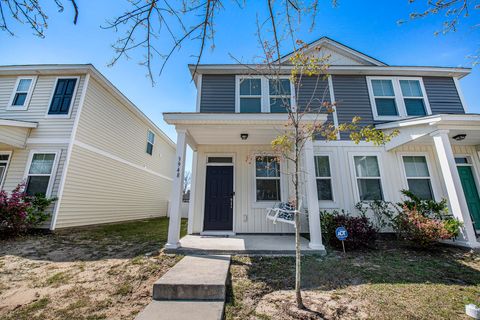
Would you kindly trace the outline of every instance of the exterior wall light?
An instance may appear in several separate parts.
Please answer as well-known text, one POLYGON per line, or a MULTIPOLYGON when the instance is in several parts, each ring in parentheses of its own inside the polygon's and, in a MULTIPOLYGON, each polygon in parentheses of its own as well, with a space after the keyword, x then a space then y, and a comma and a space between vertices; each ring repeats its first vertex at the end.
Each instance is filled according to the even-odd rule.
POLYGON ((465 139, 466 138, 466 134, 459 134, 452 137, 452 138, 457 141, 461 141, 465 139))
POLYGON ((249 135, 247 134, 249 133, 241 133, 240 136, 242 140, 247 140, 249 135))

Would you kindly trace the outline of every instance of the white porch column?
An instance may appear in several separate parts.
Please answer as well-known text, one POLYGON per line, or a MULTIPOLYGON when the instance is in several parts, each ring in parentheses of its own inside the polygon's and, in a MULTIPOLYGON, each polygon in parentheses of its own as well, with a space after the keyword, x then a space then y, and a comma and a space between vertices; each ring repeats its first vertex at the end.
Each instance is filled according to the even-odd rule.
POLYGON ((182 194, 183 190, 185 161, 186 146, 187 134, 186 130, 181 130, 177 129, 177 142, 175 162, 175 173, 173 181, 169 212, 169 218, 168 239, 165 248, 174 249, 179 247, 179 242, 181 217, 182 194))
POLYGON ((448 130, 439 130, 431 134, 435 145, 437 157, 439 161, 447 192, 447 194, 452 213, 459 221, 463 222, 464 226, 462 227, 461 234, 468 247, 479 247, 480 243, 477 242, 471 218, 457 169, 454 156, 448 135, 448 130))
POLYGON ((314 159, 313 146, 312 140, 310 139, 305 143, 304 148, 306 179, 306 189, 308 206, 309 224, 310 239, 309 248, 317 250, 326 250, 322 242, 319 206, 317 192, 317 187, 316 183, 314 159))

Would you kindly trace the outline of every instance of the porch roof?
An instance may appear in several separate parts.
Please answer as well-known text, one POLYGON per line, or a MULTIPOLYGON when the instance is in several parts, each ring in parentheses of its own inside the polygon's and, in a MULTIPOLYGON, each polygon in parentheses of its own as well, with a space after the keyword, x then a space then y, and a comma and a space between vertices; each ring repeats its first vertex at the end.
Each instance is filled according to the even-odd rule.
MULTIPOLYGON (((175 125, 177 130, 183 130, 187 131, 189 138, 188 144, 193 147, 197 144, 269 144, 278 135, 285 131, 285 126, 288 121, 288 115, 283 113, 177 113, 163 113, 164 119, 168 124, 175 125), (248 134, 247 140, 242 140, 239 134, 248 134)), ((321 124, 327 120, 327 114, 306 114, 302 116, 302 121, 321 124)))
POLYGON ((386 149, 390 150, 400 146, 414 141, 420 143, 431 142, 430 135, 434 132, 440 130, 444 130, 448 131, 448 135, 451 139, 451 144, 476 145, 480 145, 480 114, 439 114, 413 118, 376 125, 376 128, 387 131, 397 129, 401 132, 397 137, 393 138, 391 142, 387 143, 386 149), (465 133, 464 139, 458 140, 452 138, 465 133))
POLYGON ((24 148, 31 129, 37 127, 38 123, 34 122, 22 121, 17 120, 7 119, 0 118, 0 144, 5 144, 17 148, 24 148))

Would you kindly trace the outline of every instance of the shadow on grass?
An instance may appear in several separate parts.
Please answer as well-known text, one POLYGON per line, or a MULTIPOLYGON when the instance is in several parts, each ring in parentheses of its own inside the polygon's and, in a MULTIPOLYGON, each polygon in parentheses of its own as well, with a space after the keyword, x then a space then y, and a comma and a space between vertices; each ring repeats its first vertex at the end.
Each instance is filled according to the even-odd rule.
MULTIPOLYGON (((34 260, 43 260, 55 262, 84 261, 94 261, 107 258, 114 259, 123 259, 132 258, 162 249, 167 240, 168 228, 168 218, 162 217, 113 224, 63 229, 50 234, 35 234, 8 240, 0 241, 0 257, 7 255, 18 256, 34 260)), ((187 219, 182 219, 181 236, 186 234, 187 219)))
MULTIPOLYGON (((435 299, 440 305, 442 300, 451 301, 451 305, 445 306, 447 315, 440 314, 440 318, 448 318, 453 315, 447 312, 462 312, 465 303, 475 302, 475 298, 480 290, 480 255, 463 249, 443 246, 439 245, 431 250, 420 250, 408 247, 404 243, 395 241, 382 241, 379 248, 362 251, 349 252, 345 255, 341 252, 329 249, 327 256, 302 256, 302 289, 326 292, 346 292, 360 285, 367 285, 369 291, 377 299, 381 299, 387 305, 398 302, 397 307, 403 303, 407 306, 412 301, 419 304, 416 307, 426 314, 432 311, 426 307, 432 304, 431 299, 435 299), (421 290, 429 290, 426 298, 414 295, 426 293, 421 290), (394 301, 397 294, 402 295, 402 302, 394 301), (439 298, 434 297, 439 294, 452 295, 439 298), (436 292, 439 287, 442 291, 436 292)), ((259 301, 268 294, 277 291, 294 289, 295 279, 295 257, 235 257, 232 262, 233 286, 227 307, 231 316, 226 319, 238 319, 234 314, 245 308, 245 304, 250 304, 249 308, 254 314, 259 301)), ((360 299, 374 299, 361 296, 360 299)))

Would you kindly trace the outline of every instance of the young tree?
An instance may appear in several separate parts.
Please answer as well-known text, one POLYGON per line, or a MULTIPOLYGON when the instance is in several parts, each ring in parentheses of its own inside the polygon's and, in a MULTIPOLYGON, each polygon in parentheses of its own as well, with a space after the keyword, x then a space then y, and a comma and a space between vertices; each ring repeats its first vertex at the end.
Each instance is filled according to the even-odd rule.
MULTIPOLYGON (((261 74, 268 78, 271 87, 281 98, 280 104, 288 115, 288 121, 283 128, 277 128, 279 135, 271 142, 271 146, 277 158, 282 160, 293 169, 283 172, 291 177, 293 189, 290 202, 296 207, 294 216, 295 236, 295 289, 296 305, 300 310, 305 308, 301 293, 301 265, 300 226, 301 204, 305 189, 301 187, 307 173, 302 166, 302 162, 305 146, 308 141, 320 138, 328 141, 337 139, 341 132, 349 134, 350 139, 356 143, 366 141, 378 146, 390 141, 399 131, 394 131, 388 134, 371 126, 360 126, 360 117, 354 117, 351 122, 340 124, 336 126, 330 121, 324 121, 324 115, 334 112, 337 107, 336 103, 326 99, 327 97, 328 86, 320 85, 328 79, 329 56, 321 56, 320 48, 314 48, 313 52, 301 41, 297 41, 298 48, 291 55, 288 61, 282 61, 279 53, 280 43, 274 32, 274 41, 272 45, 267 41, 261 41, 265 55, 265 59, 259 70, 252 71, 261 74), (290 95, 287 88, 282 81, 287 73, 296 93, 290 95), (306 80, 314 84, 312 93, 307 96, 303 93, 302 86, 306 80)), ((308 214, 319 214, 319 212, 313 212, 308 214)))

